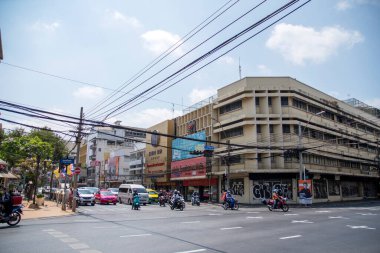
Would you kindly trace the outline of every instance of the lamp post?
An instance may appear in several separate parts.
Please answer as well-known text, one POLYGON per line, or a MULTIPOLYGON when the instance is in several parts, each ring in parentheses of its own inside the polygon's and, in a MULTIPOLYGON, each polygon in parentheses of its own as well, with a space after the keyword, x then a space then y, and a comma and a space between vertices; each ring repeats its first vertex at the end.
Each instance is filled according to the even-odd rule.
POLYGON ((325 113, 325 111, 321 111, 317 113, 312 115, 311 115, 303 129, 301 126, 301 125, 300 121, 298 125, 299 145, 298 147, 299 155, 299 178, 305 180, 305 172, 303 162, 303 150, 302 136, 304 131, 310 122, 314 115, 315 116, 321 115, 325 113))

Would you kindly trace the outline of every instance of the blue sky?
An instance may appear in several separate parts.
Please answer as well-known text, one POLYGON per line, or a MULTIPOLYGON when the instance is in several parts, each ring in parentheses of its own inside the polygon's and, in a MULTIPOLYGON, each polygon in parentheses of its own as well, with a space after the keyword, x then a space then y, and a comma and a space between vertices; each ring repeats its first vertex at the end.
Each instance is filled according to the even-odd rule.
MULTIPOLYGON (((111 100, 104 101, 112 91, 118 89, 163 52, 182 38, 224 5, 232 7, 183 44, 141 77, 123 89, 128 94, 112 103, 114 107, 162 80, 227 39, 253 24, 288 1, 269 0, 189 54, 185 55, 189 51, 226 25, 262 1, 250 0, 233 1, 211 0, 176 1, 172 0, 109 1, 93 0, 72 1, 36 0, 24 1, 0 0, 0 21, 4 58, 0 66, 0 99, 16 103, 74 116, 79 116, 80 106, 84 107, 86 118, 104 118, 104 107, 121 95, 113 96, 111 100), (148 81, 144 81, 179 57, 183 58, 148 81), (26 70, 21 68, 34 70, 48 75, 26 70)), ((380 72, 378 68, 379 54, 380 0, 313 0, 291 15, 189 77, 151 99, 132 108, 124 106, 119 115, 110 114, 109 121, 121 120, 123 125, 148 127, 161 121, 181 114, 184 108, 216 93, 217 89, 239 79, 239 58, 242 76, 289 76, 340 99, 355 97, 373 106, 380 107, 380 72)), ((49 125, 52 129, 65 129, 62 124, 52 124, 2 111, 0 117, 37 126, 49 125)), ((241 42, 264 27, 260 26, 179 77, 175 81, 241 42)), ((11 124, 2 122, 5 128, 15 128, 11 124)))

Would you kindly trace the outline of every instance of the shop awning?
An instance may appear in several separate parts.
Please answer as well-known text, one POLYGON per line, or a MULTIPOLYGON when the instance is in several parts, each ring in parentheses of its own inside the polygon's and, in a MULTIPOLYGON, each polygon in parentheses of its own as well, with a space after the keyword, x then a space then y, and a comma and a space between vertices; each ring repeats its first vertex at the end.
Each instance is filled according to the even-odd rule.
POLYGON ((13 179, 17 179, 19 178, 15 175, 9 172, 0 172, 0 178, 6 178, 13 179))

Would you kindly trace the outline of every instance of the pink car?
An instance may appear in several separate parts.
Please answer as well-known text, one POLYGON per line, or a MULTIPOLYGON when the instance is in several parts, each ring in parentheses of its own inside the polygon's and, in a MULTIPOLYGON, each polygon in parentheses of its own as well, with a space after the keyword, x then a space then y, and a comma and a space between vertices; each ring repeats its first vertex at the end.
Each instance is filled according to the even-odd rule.
POLYGON ((113 203, 115 206, 117 202, 117 198, 112 192, 108 191, 99 191, 94 195, 95 197, 95 202, 102 204, 108 204, 113 203))

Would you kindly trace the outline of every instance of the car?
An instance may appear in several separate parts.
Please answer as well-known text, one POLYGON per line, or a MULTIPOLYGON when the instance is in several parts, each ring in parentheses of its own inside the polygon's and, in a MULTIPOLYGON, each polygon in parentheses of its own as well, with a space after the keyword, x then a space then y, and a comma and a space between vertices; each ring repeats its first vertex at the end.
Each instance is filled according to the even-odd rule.
POLYGON ((148 202, 149 198, 148 193, 143 185, 135 184, 121 184, 119 187, 119 191, 118 195, 119 203, 126 203, 132 206, 133 192, 137 192, 140 198, 140 203, 144 204, 145 206, 148 202))
POLYGON ((117 197, 118 196, 119 188, 108 188, 107 190, 111 192, 117 197))
POLYGON ((112 203, 112 204, 116 205, 117 199, 117 198, 112 192, 104 190, 103 190, 95 193, 95 202, 99 203, 100 204, 108 204, 112 203))
POLYGON ((86 189, 84 189, 78 188, 77 193, 77 202, 78 206, 82 204, 83 205, 91 204, 93 207, 95 204, 95 198, 93 194, 90 190, 86 189))
POLYGON ((99 191, 99 188, 97 187, 81 187, 77 189, 84 189, 88 190, 93 194, 94 194, 99 191))
POLYGON ((147 190, 149 198, 148 202, 149 204, 153 203, 157 203, 158 201, 158 195, 157 191, 156 191, 153 189, 148 188, 145 190, 147 190))

